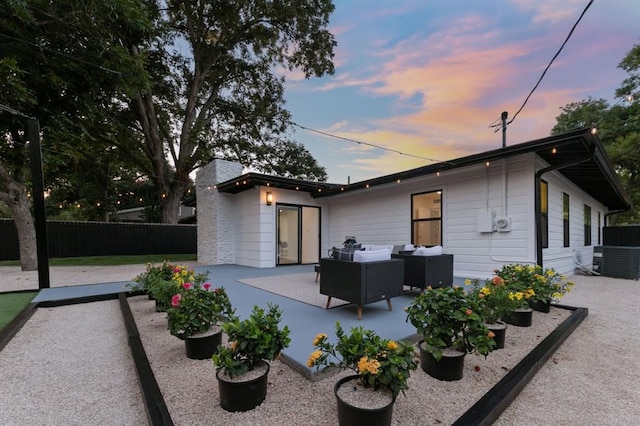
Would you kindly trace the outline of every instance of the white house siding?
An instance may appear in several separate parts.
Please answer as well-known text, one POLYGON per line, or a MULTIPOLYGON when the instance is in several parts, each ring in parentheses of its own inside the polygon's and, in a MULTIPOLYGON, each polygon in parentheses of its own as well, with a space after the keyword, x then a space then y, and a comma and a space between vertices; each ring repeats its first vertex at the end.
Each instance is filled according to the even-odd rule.
MULTIPOLYGON (((549 229, 548 248, 543 249, 543 264, 545 268, 552 268, 561 273, 569 275, 573 274, 577 259, 583 265, 590 267, 593 259, 593 247, 598 244, 598 233, 602 231, 598 229, 597 217, 599 211, 601 216, 601 227, 604 226, 604 214, 608 211, 602 204, 591 197, 557 172, 543 174, 542 179, 548 182, 549 202, 549 229), (570 247, 563 247, 563 193, 569 194, 570 247), (591 246, 584 246, 584 204, 591 206, 591 246)), ((539 163, 538 168, 543 167, 539 163)))
MULTIPOLYGON (((234 196, 234 215, 236 223, 235 230, 236 264, 255 267, 276 267, 276 257, 277 252, 276 235, 277 205, 279 203, 317 207, 322 207, 321 203, 313 198, 306 192, 279 189, 270 187, 262 187, 242 192, 234 196), (266 191, 273 193, 273 202, 272 206, 266 205, 266 191)), ((322 229, 327 228, 321 224, 322 229)), ((321 210, 321 218, 324 211, 321 210)))
MULTIPOLYGON (((323 240, 323 250, 336 246, 341 246, 345 236, 354 235, 359 242, 377 244, 396 244, 411 242, 411 195, 429 191, 442 190, 442 223, 444 252, 454 255, 455 276, 465 278, 489 278, 495 269, 510 263, 536 263, 534 177, 536 158, 532 153, 493 162, 488 165, 478 165, 442 172, 439 176, 432 175, 363 190, 329 198, 328 219, 330 226, 328 240, 323 240), (511 219, 511 230, 507 232, 478 232, 478 216, 492 212, 496 217, 505 215, 511 219)), ((544 175, 550 186, 550 244, 562 244, 561 223, 561 194, 553 200, 558 191, 556 182, 561 182, 570 195, 571 204, 572 247, 580 250, 581 255, 588 257, 590 248, 582 249, 583 206, 585 202, 592 207, 592 240, 597 242, 597 211, 605 212, 601 205, 554 172, 544 175)), ((548 259, 544 266, 554 267, 563 273, 573 273, 573 251, 563 250, 564 262, 548 259)), ((553 254, 546 250, 545 258, 553 254)))

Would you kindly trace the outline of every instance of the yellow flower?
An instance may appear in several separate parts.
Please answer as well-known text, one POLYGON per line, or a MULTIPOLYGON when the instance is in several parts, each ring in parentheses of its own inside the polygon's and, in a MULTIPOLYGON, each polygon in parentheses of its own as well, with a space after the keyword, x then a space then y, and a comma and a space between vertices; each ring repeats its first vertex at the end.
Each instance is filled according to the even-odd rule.
POLYGON ((472 283, 473 282, 469 279, 465 279, 464 284, 467 286, 471 285, 472 283))
POLYGON ((395 341, 389 341, 387 344, 387 348, 390 350, 394 350, 398 349, 399 346, 397 342, 395 341))
POLYGON ((369 360, 367 356, 363 356, 358 362, 357 369, 360 374, 367 372, 372 375, 376 375, 381 364, 375 359, 369 360))
POLYGON ((318 359, 322 356, 322 352, 319 350, 312 352, 307 361, 307 366, 309 367, 313 367, 318 359))
POLYGON ((516 292, 515 294, 515 298, 518 300, 522 300, 522 299, 524 296, 522 292, 516 292))
POLYGON ((491 294, 491 290, 487 287, 485 286, 480 289, 480 293, 485 295, 489 295, 491 294))
POLYGON ((563 297, 563 293, 555 293, 551 296, 554 298, 558 299, 562 297, 563 297))
POLYGON ((320 334, 317 334, 313 341, 313 346, 316 346, 327 337, 327 334, 323 333, 318 333, 320 334))
POLYGON ((508 296, 510 300, 514 300, 515 298, 515 296, 513 292, 510 292, 508 295, 508 296))

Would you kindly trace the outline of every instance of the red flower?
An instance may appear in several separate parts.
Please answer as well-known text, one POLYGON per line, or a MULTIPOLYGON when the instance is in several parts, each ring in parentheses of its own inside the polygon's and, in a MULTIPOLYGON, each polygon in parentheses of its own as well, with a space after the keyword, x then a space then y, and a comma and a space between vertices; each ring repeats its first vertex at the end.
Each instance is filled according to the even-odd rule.
POLYGON ((499 276, 494 276, 492 280, 492 283, 497 286, 501 286, 504 285, 504 279, 499 276))
POLYGON ((473 311, 471 309, 467 309, 465 313, 468 316, 472 315, 473 311))
POLYGON ((204 285, 203 283, 203 288, 208 291, 211 288, 211 284, 209 283, 205 283, 204 285))
POLYGON ((182 298, 182 295, 180 294, 176 294, 172 297, 171 301, 171 305, 175 308, 179 306, 182 298))
POLYGON ((185 283, 183 283, 182 287, 187 290, 192 288, 192 284, 187 282, 185 283))

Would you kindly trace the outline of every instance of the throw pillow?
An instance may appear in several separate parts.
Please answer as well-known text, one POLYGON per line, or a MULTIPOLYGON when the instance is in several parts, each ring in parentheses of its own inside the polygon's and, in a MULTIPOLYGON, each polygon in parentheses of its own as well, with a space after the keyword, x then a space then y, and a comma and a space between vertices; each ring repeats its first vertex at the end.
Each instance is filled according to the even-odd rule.
POLYGON ((387 260, 391 260, 391 251, 387 249, 381 249, 383 250, 367 251, 368 250, 362 251, 358 251, 354 252, 353 259, 354 262, 367 262, 387 260))

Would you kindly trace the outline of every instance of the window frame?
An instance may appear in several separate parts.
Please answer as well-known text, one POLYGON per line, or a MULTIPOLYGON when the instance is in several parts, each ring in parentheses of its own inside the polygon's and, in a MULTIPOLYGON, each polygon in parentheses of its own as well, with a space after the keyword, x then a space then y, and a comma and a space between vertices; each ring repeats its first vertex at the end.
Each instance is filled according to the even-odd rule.
POLYGON ((548 199, 548 182, 541 179, 540 182, 540 222, 542 238, 542 248, 548 248, 549 240, 549 214, 548 210, 549 206, 548 199))
POLYGON ((562 210, 563 232, 563 247, 570 247, 570 197, 568 193, 562 191, 562 210))
POLYGON ((438 190, 427 191, 419 193, 411 194, 411 209, 410 213, 411 225, 411 243, 417 245, 422 243, 416 241, 415 228, 417 223, 432 222, 437 222, 439 225, 439 241, 434 244, 422 244, 425 245, 442 245, 443 237, 443 228, 442 224, 443 212, 443 204, 442 189, 436 189, 438 190), (423 196, 429 194, 435 194, 433 193, 439 194, 440 204, 440 214, 438 217, 420 218, 415 218, 414 213, 414 209, 416 197, 423 196))
POLYGON ((585 203, 583 208, 584 214, 584 246, 592 246, 592 237, 591 232, 592 234, 591 219, 591 207, 585 203))

